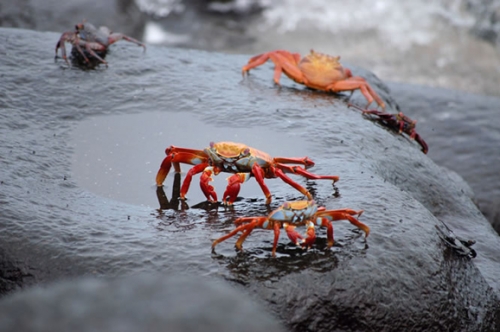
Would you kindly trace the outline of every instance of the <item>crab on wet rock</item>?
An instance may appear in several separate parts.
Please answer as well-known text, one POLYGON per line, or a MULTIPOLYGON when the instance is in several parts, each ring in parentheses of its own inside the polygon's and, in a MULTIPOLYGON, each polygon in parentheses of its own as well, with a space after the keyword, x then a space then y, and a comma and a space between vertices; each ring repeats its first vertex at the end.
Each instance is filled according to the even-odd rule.
POLYGON ((97 29, 92 23, 84 21, 75 25, 75 30, 66 32, 63 33, 56 45, 55 52, 57 58, 58 50, 61 49, 61 57, 69 64, 68 58, 66 52, 65 43, 68 42, 73 46, 72 50, 72 54, 81 57, 85 63, 89 63, 92 60, 100 63, 107 64, 104 58, 110 45, 122 39, 136 44, 146 49, 144 44, 133 38, 120 33, 113 32, 108 28, 103 26, 97 29))
POLYGON ((222 172, 235 173, 228 178, 228 184, 223 196, 223 204, 232 205, 236 199, 242 183, 246 181, 253 176, 260 186, 266 198, 266 204, 270 204, 272 199, 270 192, 263 179, 279 178, 293 187, 311 200, 312 197, 308 190, 290 178, 285 173, 300 175, 308 179, 320 179, 331 180, 335 183, 340 177, 333 175, 319 175, 309 172, 307 168, 314 166, 314 162, 307 157, 297 158, 273 157, 266 153, 241 143, 227 142, 212 142, 208 148, 200 150, 171 146, 166 149, 166 156, 161 165, 156 177, 157 186, 162 186, 173 164, 176 173, 180 173, 180 163, 195 165, 187 172, 180 191, 180 198, 185 200, 193 176, 200 173, 200 186, 207 199, 212 202, 217 201, 217 195, 214 191, 214 187, 209 184, 212 175, 217 175, 222 172))
POLYGON ((429 148, 427 144, 423 138, 417 133, 415 128, 417 121, 412 119, 401 112, 395 113, 394 114, 381 111, 377 110, 369 110, 363 109, 358 106, 349 103, 349 107, 353 107, 361 110, 364 115, 370 116, 374 117, 375 121, 388 128, 394 131, 397 131, 400 135, 404 133, 408 135, 411 140, 415 140, 421 147, 422 153, 427 154, 429 148))
POLYGON ((274 82, 279 85, 281 74, 283 73, 296 82, 313 89, 332 92, 336 93, 344 91, 353 91, 359 89, 368 102, 367 107, 374 101, 383 109, 385 109, 385 104, 379 96, 365 79, 359 76, 353 76, 350 69, 343 67, 339 62, 340 56, 336 57, 316 52, 311 50, 310 54, 302 58, 299 53, 293 53, 283 50, 276 50, 252 57, 247 64, 242 69, 243 74, 247 73, 252 69, 265 63, 266 61, 270 60, 275 64, 274 75, 274 82))
POLYGON ((365 233, 365 239, 370 234, 370 228, 355 217, 362 214, 362 210, 357 211, 348 208, 336 210, 328 210, 324 207, 320 207, 313 200, 305 201, 307 200, 299 201, 286 202, 267 216, 251 217, 243 217, 235 220, 235 224, 239 226, 228 234, 212 242, 212 250, 218 244, 232 237, 241 232, 240 236, 234 245, 238 250, 242 250, 242 244, 255 228, 259 228, 274 231, 274 238, 272 250, 272 256, 275 256, 276 250, 281 228, 284 229, 289 239, 295 244, 309 249, 314 243, 316 238, 315 227, 327 227, 327 246, 330 248, 334 243, 334 233, 332 222, 339 220, 347 220, 365 233), (306 239, 294 229, 299 226, 307 226, 306 239))

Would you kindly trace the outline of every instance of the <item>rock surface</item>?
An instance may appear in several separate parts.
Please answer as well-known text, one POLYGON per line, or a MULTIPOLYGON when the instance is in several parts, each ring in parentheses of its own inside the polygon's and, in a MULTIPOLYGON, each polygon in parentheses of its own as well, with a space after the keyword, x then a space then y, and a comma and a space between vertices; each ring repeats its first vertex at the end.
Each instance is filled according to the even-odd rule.
MULTIPOLYGON (((12 291, 18 285, 44 284, 78 276, 116 276, 159 271, 164 275, 185 274, 224 280, 240 288, 248 299, 256 299, 292 331, 383 331, 426 330, 495 331, 500 325, 500 256, 500 239, 474 204, 472 189, 455 173, 434 163, 415 143, 363 118, 357 110, 346 108, 346 95, 337 96, 311 91, 284 78, 280 89, 272 85, 272 68, 269 64, 253 71, 243 80, 239 70, 249 57, 150 46, 146 53, 128 43, 115 44, 108 55, 109 67, 90 71, 69 68, 61 61, 53 61, 53 50, 59 34, 0 28, 2 90, 0 94, 0 153, 3 171, 0 175, 0 251, 9 269, 19 271, 17 282, 1 280, 2 292, 12 291), (193 208, 196 201, 189 200, 190 210, 166 210, 127 203, 87 191, 75 179, 73 133, 82 121, 92 118, 96 124, 111 116, 124 117, 134 114, 143 118, 135 123, 139 127, 157 111, 167 117, 162 142, 154 142, 135 136, 131 140, 143 142, 141 148, 115 156, 123 166, 133 167, 140 152, 149 153, 135 174, 147 173, 150 183, 136 182, 137 192, 148 186, 151 197, 155 197, 154 175, 164 155, 162 150, 176 140, 197 141, 201 149, 211 140, 236 140, 240 131, 252 130, 244 142, 267 151, 282 151, 282 155, 299 156, 303 150, 317 163, 311 170, 319 174, 338 174, 341 178, 335 188, 324 181, 300 181, 312 192, 317 202, 330 209, 345 207, 365 210, 361 218, 373 231, 366 241, 345 222, 335 223, 336 246, 327 250, 324 232, 319 232, 315 248, 306 252, 280 239, 277 259, 270 258, 272 233, 255 231, 244 244, 245 251, 235 254, 232 239, 222 243, 210 255, 210 242, 233 229, 234 218, 267 214, 261 193, 254 198, 244 198, 232 209, 205 210, 193 208), (446 223, 460 237, 475 240, 476 259, 459 256, 441 241, 435 227, 446 223), (193 137, 170 137, 172 131, 189 131, 190 120, 178 121, 180 115, 205 124, 193 137), (290 141, 300 141, 290 147, 290 141)), ((351 66, 355 75, 366 76, 389 106, 388 111, 405 110, 405 101, 393 95, 382 82, 365 70, 351 66)), ((268 181, 274 197, 273 209, 285 200, 302 199, 297 192, 278 180, 268 181)), ((359 105, 366 104, 360 93, 356 91, 350 101, 359 105)), ((168 197, 173 175, 164 183, 168 197)), ((109 170, 87 181, 98 181, 109 170)), ((424 136, 433 151, 432 141, 424 136)), ((191 187, 192 197, 198 186, 191 187)), ((95 144, 96 151, 105 145, 95 144)))
POLYGON ((53 332, 76 331, 148 331, 152 332, 169 331, 285 331, 279 323, 255 303, 240 300, 244 294, 221 282, 194 277, 168 277, 148 274, 123 278, 110 279, 81 278, 56 284, 45 288, 37 287, 23 292, 19 292, 0 303, 0 331, 49 331, 53 332))

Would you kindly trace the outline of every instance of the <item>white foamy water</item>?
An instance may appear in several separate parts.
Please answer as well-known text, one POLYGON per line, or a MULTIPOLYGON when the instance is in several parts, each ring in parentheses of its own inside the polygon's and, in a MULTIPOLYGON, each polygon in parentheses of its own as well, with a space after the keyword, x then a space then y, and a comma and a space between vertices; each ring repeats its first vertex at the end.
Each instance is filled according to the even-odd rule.
POLYGON ((283 0, 270 2, 263 15, 266 22, 265 28, 273 27, 280 33, 286 33, 304 30, 315 30, 323 33, 340 34, 344 33, 357 34, 365 33, 374 34, 384 43, 407 51, 412 45, 425 45, 439 37, 439 25, 453 25, 469 27, 474 23, 473 17, 464 11, 459 1, 443 1, 421 0, 415 1, 381 0, 376 1, 364 0, 354 2, 325 0, 283 0))
MULTIPOLYGON (((227 3, 211 2, 205 10, 218 13, 246 13, 257 7, 262 8, 261 13, 239 23, 238 19, 217 15, 200 14, 200 20, 194 22, 192 12, 185 18, 193 22, 185 26, 196 26, 198 30, 193 35, 191 41, 184 43, 167 37, 163 40, 146 35, 143 40, 164 44, 191 47, 226 52, 252 54, 278 49, 284 49, 305 54, 311 49, 321 52, 341 56, 344 62, 362 66, 372 71, 384 80, 404 82, 456 89, 490 95, 500 95, 500 50, 493 45, 474 36, 470 31, 477 19, 466 9, 466 0, 417 0, 409 1, 387 0, 361 0, 354 2, 335 0, 237 0, 227 3)), ((141 8, 148 8, 159 16, 165 13, 176 12, 178 16, 189 7, 182 7, 182 0, 135 0, 141 8)), ((166 14, 165 23, 171 18, 166 14)))

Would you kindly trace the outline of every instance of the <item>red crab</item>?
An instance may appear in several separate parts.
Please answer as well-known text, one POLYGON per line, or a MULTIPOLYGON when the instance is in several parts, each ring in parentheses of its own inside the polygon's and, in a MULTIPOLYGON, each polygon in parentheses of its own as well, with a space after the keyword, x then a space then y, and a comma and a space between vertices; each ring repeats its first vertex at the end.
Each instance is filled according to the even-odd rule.
POLYGON ((180 192, 180 198, 184 199, 190 185, 193 175, 203 172, 200 178, 200 186, 207 200, 214 202, 218 199, 213 187, 209 184, 212 174, 216 175, 221 172, 234 173, 228 180, 228 185, 223 197, 223 204, 232 205, 236 199, 240 189, 240 185, 253 176, 260 186, 266 197, 266 205, 271 203, 271 193, 263 180, 278 177, 302 193, 311 201, 312 197, 309 191, 288 177, 285 173, 291 173, 303 176, 309 179, 324 179, 338 181, 340 177, 331 175, 318 175, 308 172, 306 168, 313 166, 314 162, 307 157, 295 158, 272 157, 266 153, 240 143, 226 142, 212 142, 209 147, 199 150, 170 146, 165 151, 166 155, 156 176, 156 182, 158 186, 162 185, 173 163, 175 171, 180 173, 180 163, 195 165, 187 173, 180 192), (305 166, 292 166, 287 164, 300 164, 305 166))
POLYGON ((272 255, 274 258, 280 233, 280 228, 284 228, 290 240, 297 245, 307 248, 311 247, 314 243, 316 238, 315 231, 315 226, 327 227, 328 248, 334 244, 334 233, 331 221, 346 220, 365 232, 365 238, 369 236, 370 231, 369 227, 354 217, 362 214, 363 210, 357 211, 350 209, 328 210, 324 207, 320 207, 312 200, 309 201, 300 201, 286 202, 267 216, 255 217, 243 217, 235 220, 235 224, 239 226, 228 234, 212 242, 212 250, 219 243, 224 241, 242 231, 242 233, 234 245, 238 250, 242 250, 242 245, 245 240, 255 228, 260 228, 274 231, 274 239, 272 251, 272 255), (307 226, 307 236, 305 239, 294 229, 298 226, 303 226, 307 226))
POLYGON ((417 133, 415 128, 417 121, 412 119, 405 115, 401 112, 393 114, 381 111, 375 110, 367 110, 363 109, 358 106, 349 103, 349 107, 354 107, 362 111, 363 114, 367 114, 371 115, 376 116, 376 120, 381 124, 388 128, 398 132, 400 134, 405 133, 410 136, 410 139, 414 140, 422 146, 422 151, 425 155, 428 151, 428 145, 421 136, 417 133))
POLYGON ((263 64, 269 59, 275 64, 274 77, 274 82, 279 85, 280 76, 282 72, 297 83, 306 85, 307 87, 318 90, 335 92, 348 91, 359 89, 368 102, 367 107, 375 100, 378 105, 385 110, 385 104, 375 91, 371 87, 364 78, 357 76, 353 76, 350 70, 342 66, 339 61, 340 57, 335 57, 313 51, 308 55, 301 59, 300 53, 291 53, 284 50, 276 50, 252 57, 247 64, 242 69, 243 74, 254 68, 263 64))
POLYGON ((61 48, 61 54, 63 59, 69 64, 66 53, 65 44, 67 42, 71 43, 86 63, 90 62, 89 57, 96 59, 101 63, 107 64, 104 58, 110 45, 122 39, 132 42, 146 49, 146 46, 142 43, 133 38, 120 33, 114 33, 108 28, 103 26, 98 29, 93 25, 84 20, 84 21, 75 25, 75 30, 66 32, 63 33, 56 45, 55 51, 57 56, 59 48, 61 48))

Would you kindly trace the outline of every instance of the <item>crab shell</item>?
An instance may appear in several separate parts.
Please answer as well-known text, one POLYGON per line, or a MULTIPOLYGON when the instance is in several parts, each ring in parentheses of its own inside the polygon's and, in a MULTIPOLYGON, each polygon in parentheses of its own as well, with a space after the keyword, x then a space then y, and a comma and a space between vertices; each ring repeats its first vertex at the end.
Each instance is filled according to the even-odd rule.
POLYGON ((211 142, 209 147, 203 150, 208 156, 213 166, 216 166, 215 173, 216 175, 220 172, 239 173, 250 173, 255 162, 264 169, 269 169, 273 162, 273 158, 269 154, 247 146, 245 144, 229 142, 216 142, 218 143, 211 142))

